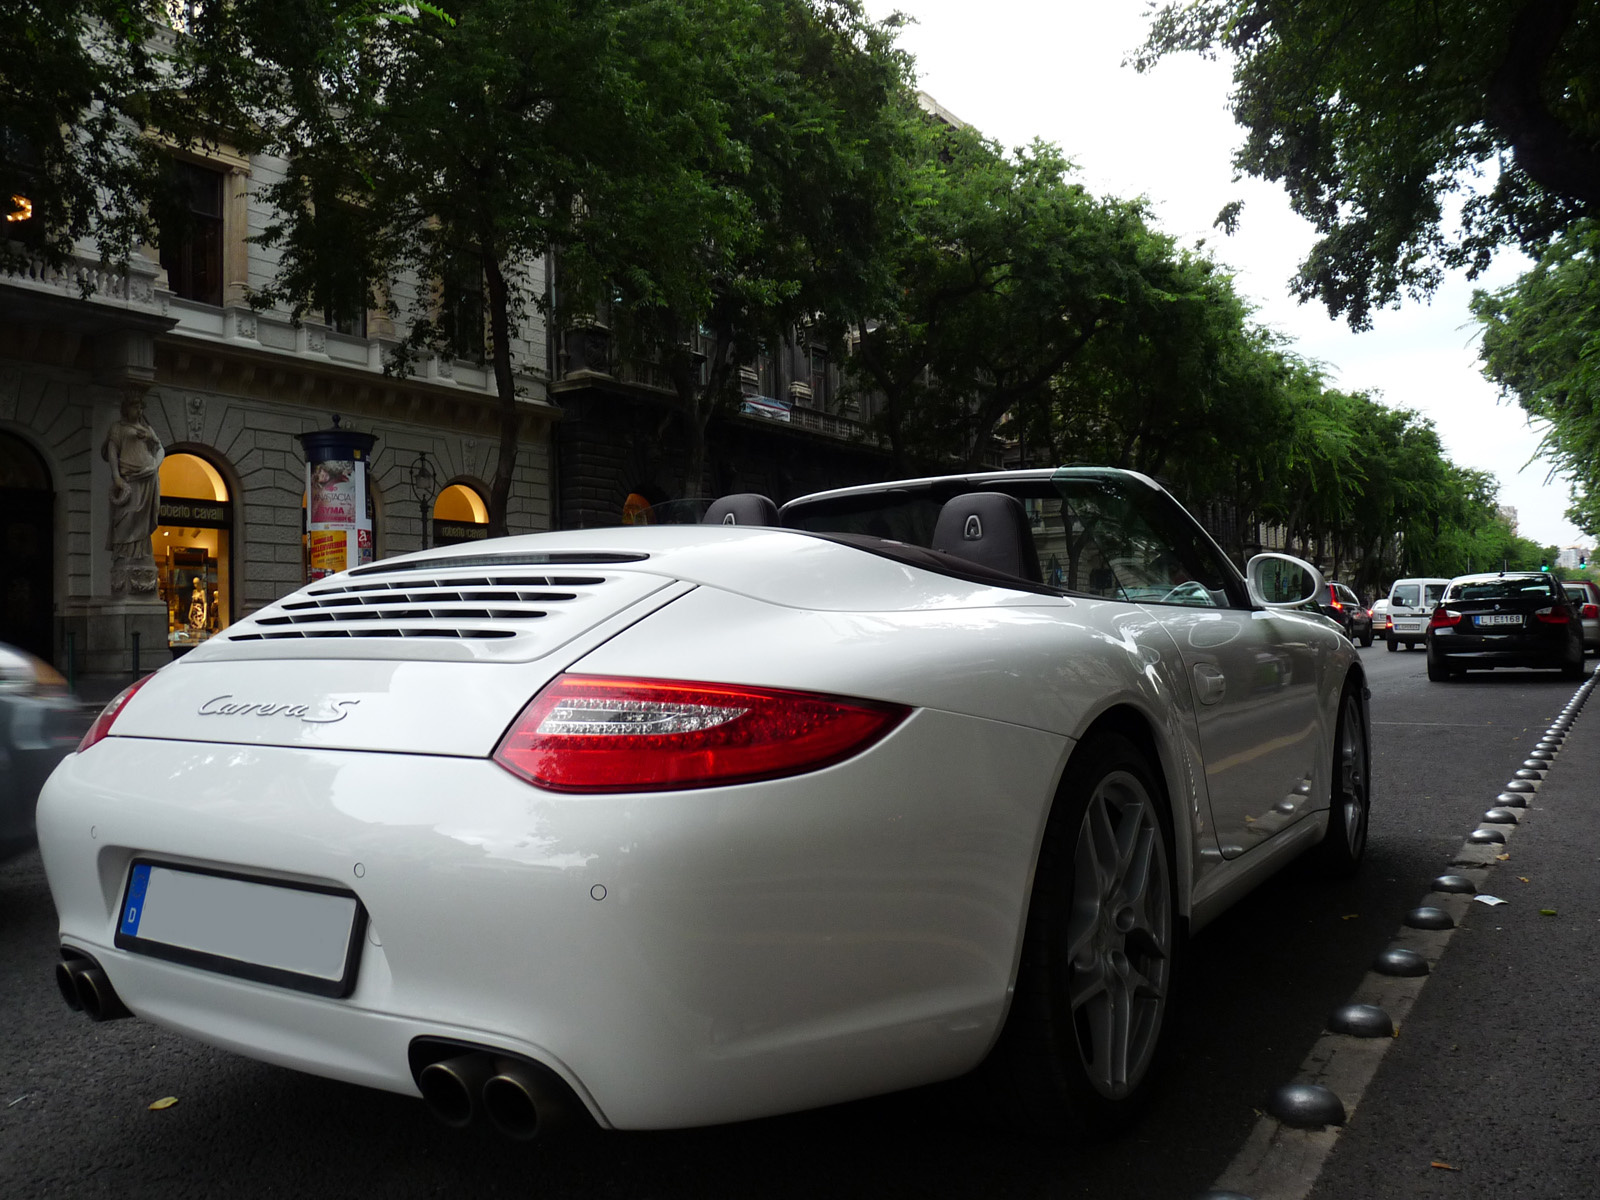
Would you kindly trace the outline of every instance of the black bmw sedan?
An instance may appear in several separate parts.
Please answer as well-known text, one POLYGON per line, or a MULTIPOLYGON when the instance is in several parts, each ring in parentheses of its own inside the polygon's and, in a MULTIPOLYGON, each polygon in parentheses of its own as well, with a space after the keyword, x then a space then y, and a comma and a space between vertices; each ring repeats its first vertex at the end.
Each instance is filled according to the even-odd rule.
POLYGON ((1428 677, 1433 681, 1446 681, 1469 670, 1509 666, 1560 669, 1567 678, 1581 678, 1584 661, 1583 636, 1579 618, 1554 576, 1537 572, 1465 575, 1452 579, 1429 622, 1426 636, 1428 677))

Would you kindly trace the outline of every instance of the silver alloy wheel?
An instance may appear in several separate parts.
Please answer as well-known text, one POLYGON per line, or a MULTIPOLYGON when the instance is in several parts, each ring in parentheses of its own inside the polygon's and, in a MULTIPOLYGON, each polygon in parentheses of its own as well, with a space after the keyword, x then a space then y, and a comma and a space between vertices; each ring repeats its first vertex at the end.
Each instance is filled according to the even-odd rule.
POLYGON ((1067 928, 1069 975, 1068 997, 1080 1057, 1090 1083, 1106 1097, 1117 1100, 1130 1094, 1153 1062, 1165 1015, 1171 976, 1175 933, 1167 852, 1156 807, 1142 781, 1127 771, 1111 771, 1100 781, 1088 801, 1075 846, 1072 905, 1067 928))
POLYGON ((1338 790, 1336 798, 1342 809, 1344 831, 1348 849, 1353 860, 1361 857, 1367 832, 1367 758, 1361 710, 1354 694, 1348 693, 1344 698, 1340 724, 1340 743, 1338 749, 1338 790))

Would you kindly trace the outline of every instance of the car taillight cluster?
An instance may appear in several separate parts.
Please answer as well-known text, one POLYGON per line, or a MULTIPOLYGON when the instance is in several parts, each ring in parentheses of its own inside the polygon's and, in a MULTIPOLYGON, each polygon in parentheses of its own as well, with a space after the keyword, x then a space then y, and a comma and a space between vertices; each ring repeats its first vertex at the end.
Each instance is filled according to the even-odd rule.
POLYGON ((1441 606, 1435 609, 1430 618, 1428 626, 1429 630, 1455 626, 1460 624, 1463 618, 1462 614, 1441 606))
POLYGON ((122 691, 107 704, 84 735, 75 752, 82 753, 109 735, 113 725, 134 695, 153 677, 153 673, 143 677, 122 691))
POLYGON ((910 711, 903 706, 789 690, 662 680, 562 674, 533 699, 503 737, 492 758, 501 766, 537 786, 562 792, 606 792, 686 789, 778 778, 820 769, 859 753, 894 729, 910 711))
POLYGON ((1535 611, 1533 615, 1540 622, 1559 625, 1566 624, 1570 621, 1570 613, 1566 605, 1553 605, 1535 611))

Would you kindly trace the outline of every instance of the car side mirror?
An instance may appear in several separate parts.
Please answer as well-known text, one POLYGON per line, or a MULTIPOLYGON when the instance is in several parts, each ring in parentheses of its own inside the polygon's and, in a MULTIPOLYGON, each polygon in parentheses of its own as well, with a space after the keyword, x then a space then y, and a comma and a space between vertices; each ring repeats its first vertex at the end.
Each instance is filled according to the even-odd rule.
POLYGON ((1246 566, 1246 579, 1251 601, 1256 605, 1267 608, 1294 608, 1313 601, 1321 595, 1324 587, 1324 580, 1317 568, 1302 559, 1279 553, 1263 553, 1253 557, 1246 566))

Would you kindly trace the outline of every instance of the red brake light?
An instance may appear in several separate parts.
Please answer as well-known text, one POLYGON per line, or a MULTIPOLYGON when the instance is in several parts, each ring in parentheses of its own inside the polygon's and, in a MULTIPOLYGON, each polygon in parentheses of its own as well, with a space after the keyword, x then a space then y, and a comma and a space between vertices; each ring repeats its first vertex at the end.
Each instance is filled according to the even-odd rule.
POLYGON ((613 792, 687 789, 782 777, 819 769, 858 754, 898 725, 910 711, 907 707, 790 690, 646 679, 561 675, 544 688, 521 713, 493 752, 496 763, 540 787, 563 792, 613 792))
POLYGON ((1393 631, 1394 626, 1393 619, 1391 615, 1386 614, 1385 621, 1385 629, 1393 631))
POLYGON ((1584 604, 1581 610, 1581 618, 1587 620, 1600 619, 1600 605, 1592 604, 1584 604))
POLYGON ((80 741, 75 753, 80 753, 88 749, 109 735, 116 720, 131 699, 154 675, 144 676, 122 691, 106 705, 80 741))
POLYGON ((1571 618, 1568 608, 1564 605, 1558 604, 1544 608, 1535 611, 1534 616, 1541 622, 1551 624, 1567 624, 1571 618))
POLYGON ((1456 626, 1462 622, 1462 614, 1441 606, 1435 609, 1430 618, 1428 629, 1433 629, 1456 626))

